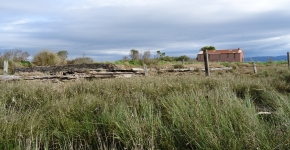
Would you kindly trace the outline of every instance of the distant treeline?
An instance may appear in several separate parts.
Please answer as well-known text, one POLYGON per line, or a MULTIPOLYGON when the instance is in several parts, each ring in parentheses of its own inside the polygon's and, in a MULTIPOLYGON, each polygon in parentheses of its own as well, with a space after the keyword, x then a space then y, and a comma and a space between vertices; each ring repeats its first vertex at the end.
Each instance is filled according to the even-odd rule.
POLYGON ((287 61, 287 57, 286 55, 284 56, 267 56, 253 57, 249 57, 245 58, 245 62, 254 62, 252 61, 259 62, 265 62, 280 61, 287 61))

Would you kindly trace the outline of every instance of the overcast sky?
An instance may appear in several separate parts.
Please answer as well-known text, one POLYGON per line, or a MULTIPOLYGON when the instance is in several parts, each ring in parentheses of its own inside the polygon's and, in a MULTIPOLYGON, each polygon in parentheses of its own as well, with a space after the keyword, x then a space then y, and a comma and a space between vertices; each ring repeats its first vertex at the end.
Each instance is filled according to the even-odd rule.
POLYGON ((225 49, 242 48, 245 52, 246 57, 261 56, 272 56, 285 55, 287 51, 290 51, 290 0, 227 0, 37 0, 0 0, 0 52, 11 49, 19 49, 27 52, 32 56, 39 52, 46 49, 57 52, 61 50, 66 50, 69 54, 69 58, 72 59, 84 55, 90 57, 97 61, 108 61, 120 60, 123 56, 128 55, 131 49, 136 49, 140 51, 145 51, 150 50, 153 56, 159 50, 169 56, 177 56, 186 55, 195 58, 201 47, 208 45, 212 45, 219 49, 225 49))

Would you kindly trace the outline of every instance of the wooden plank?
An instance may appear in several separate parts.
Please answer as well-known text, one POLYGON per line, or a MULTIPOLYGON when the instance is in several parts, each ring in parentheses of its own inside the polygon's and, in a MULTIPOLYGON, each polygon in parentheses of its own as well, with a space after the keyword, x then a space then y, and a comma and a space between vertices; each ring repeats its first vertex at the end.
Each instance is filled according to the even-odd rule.
POLYGON ((148 77, 148 71, 147 66, 144 62, 143 64, 144 69, 145 73, 144 71, 146 77, 147 75, 148 77))
POLYGON ((0 81, 9 81, 20 80, 23 78, 21 76, 9 75, 0 75, 0 81))
POLYGON ((258 112, 258 115, 271 115, 273 113, 271 112, 258 112))
POLYGON ((140 68, 133 68, 130 70, 135 71, 144 71, 144 69, 140 68))
POLYGON ((121 72, 96 72, 92 73, 89 74, 93 75, 115 75, 128 74, 134 74, 134 72, 125 72, 127 73, 121 72))
POLYGON ((256 64, 254 62, 253 65, 254 72, 256 75, 257 71, 256 64))
POLYGON ((8 75, 8 61, 4 61, 4 69, 3 67, 4 71, 4 75, 8 75))

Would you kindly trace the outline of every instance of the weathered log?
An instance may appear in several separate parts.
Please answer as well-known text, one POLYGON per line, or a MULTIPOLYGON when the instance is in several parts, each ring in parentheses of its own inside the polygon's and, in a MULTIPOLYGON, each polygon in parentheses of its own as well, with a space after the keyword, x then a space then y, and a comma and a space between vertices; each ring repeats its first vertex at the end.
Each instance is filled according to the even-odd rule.
POLYGON ((0 75, 0 81, 11 81, 16 80, 20 80, 23 78, 21 76, 9 75, 0 75))
POLYGON ((258 115, 271 115, 273 113, 271 112, 258 112, 258 115))

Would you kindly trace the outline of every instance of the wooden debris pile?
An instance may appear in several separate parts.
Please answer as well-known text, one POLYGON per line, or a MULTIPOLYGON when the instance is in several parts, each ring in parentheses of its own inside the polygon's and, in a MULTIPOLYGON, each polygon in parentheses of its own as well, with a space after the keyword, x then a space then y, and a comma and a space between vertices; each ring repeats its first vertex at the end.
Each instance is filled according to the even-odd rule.
MULTIPOLYGON (((157 71, 162 73, 163 72, 188 72, 200 70, 205 71, 204 67, 203 69, 195 68, 180 68, 178 69, 156 69, 157 71)), ((211 71, 224 70, 231 70, 234 68, 230 67, 224 67, 222 68, 210 68, 211 71)))
POLYGON ((122 70, 114 69, 116 70, 98 69, 92 69, 83 71, 79 70, 74 72, 70 71, 71 72, 63 72, 63 74, 54 75, 30 76, 16 76, 14 75, 0 76, 0 81, 5 81, 24 80, 42 80, 40 81, 50 80, 55 82, 62 81, 67 81, 81 79, 86 79, 90 80, 94 79, 113 78, 128 78, 133 77, 144 76, 144 71, 140 70, 122 70))

